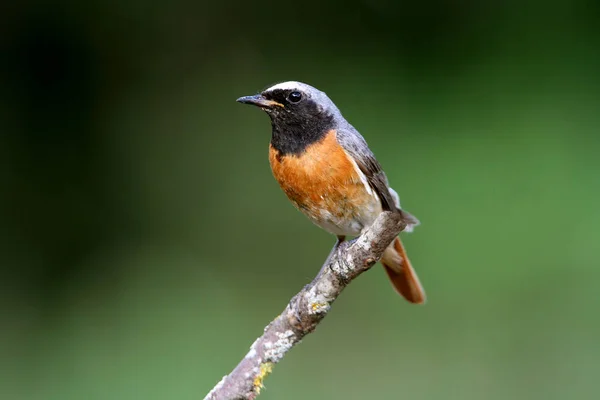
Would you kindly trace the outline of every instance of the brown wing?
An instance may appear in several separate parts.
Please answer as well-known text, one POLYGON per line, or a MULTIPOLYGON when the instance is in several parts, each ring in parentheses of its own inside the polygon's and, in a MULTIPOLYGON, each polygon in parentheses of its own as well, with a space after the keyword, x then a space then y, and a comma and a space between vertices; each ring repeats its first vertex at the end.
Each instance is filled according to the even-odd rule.
POLYGON ((354 160, 367 179, 370 186, 380 198, 383 210, 388 211, 397 210, 395 199, 390 192, 387 178, 380 165, 364 139, 354 128, 347 129, 337 129, 337 140, 344 149, 354 160))

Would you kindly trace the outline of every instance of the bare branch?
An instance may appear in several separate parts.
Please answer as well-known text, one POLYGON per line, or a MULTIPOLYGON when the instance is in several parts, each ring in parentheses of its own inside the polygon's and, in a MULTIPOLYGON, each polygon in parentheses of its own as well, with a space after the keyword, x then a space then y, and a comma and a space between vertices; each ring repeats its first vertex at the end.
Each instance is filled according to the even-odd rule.
POLYGON ((371 227, 364 231, 361 236, 350 242, 344 242, 333 253, 314 280, 294 296, 283 312, 266 327, 262 336, 253 343, 248 353, 232 372, 221 380, 203 400, 254 400, 263 386, 263 381, 285 354, 307 334, 312 332, 329 311, 331 305, 349 283, 379 260, 387 247, 405 226, 400 213, 384 212, 377 219, 371 227))

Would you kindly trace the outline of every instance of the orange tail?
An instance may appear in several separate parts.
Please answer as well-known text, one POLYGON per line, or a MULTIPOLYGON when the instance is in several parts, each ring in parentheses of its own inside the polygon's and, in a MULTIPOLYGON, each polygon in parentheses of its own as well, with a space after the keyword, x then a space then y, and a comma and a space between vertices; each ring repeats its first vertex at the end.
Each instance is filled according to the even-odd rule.
POLYGON ((412 303, 421 304, 425 302, 426 296, 418 278, 407 256, 402 243, 397 237, 385 251, 381 261, 396 291, 400 294, 407 300, 412 303))

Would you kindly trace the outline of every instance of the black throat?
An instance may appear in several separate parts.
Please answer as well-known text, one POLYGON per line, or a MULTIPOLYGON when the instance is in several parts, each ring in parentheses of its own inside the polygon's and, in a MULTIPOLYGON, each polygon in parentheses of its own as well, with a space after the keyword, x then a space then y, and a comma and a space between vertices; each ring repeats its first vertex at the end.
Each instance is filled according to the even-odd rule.
POLYGON ((302 113, 298 114, 294 113, 289 113, 284 110, 282 110, 270 115, 272 124, 272 135, 271 144, 274 149, 278 151, 281 156, 288 155, 299 155, 303 153, 308 146, 321 140, 329 131, 335 127, 333 116, 321 113, 309 114, 302 113))

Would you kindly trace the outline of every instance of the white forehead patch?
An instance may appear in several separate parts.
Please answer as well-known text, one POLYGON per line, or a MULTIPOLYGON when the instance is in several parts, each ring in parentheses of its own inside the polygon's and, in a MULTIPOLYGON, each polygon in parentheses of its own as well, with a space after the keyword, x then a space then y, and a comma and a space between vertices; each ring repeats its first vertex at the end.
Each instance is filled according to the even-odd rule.
POLYGON ((297 90, 303 92, 315 102, 317 103, 321 111, 327 111, 328 113, 336 115, 343 120, 341 114, 333 102, 328 97, 325 93, 307 84, 296 81, 287 81, 274 85, 263 91, 264 92, 270 92, 278 90, 290 91, 297 90))
POLYGON ((275 85, 265 90, 265 91, 284 90, 292 90, 296 89, 301 90, 306 90, 306 85, 296 81, 286 81, 288 82, 283 82, 275 85))

